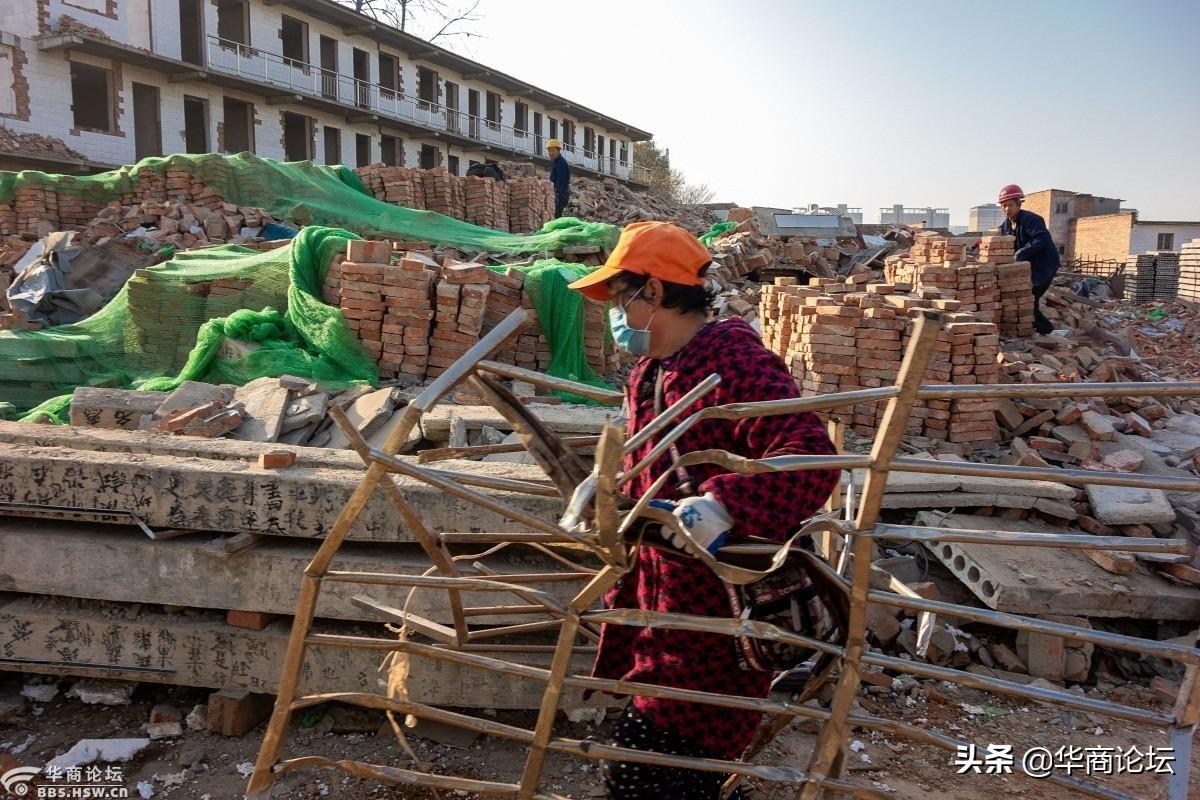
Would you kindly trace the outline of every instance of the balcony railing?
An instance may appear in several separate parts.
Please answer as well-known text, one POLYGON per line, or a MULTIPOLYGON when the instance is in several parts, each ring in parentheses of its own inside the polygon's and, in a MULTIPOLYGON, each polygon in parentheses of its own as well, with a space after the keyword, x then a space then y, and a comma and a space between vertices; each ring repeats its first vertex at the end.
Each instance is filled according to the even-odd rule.
MULTIPOLYGON (((320 98, 440 132, 448 132, 519 155, 532 156, 544 154, 546 137, 418 98, 414 98, 386 87, 233 41, 210 36, 208 44, 208 66, 212 69, 315 98, 320 98)), ((626 161, 610 158, 576 147, 568 147, 564 155, 570 163, 597 173, 644 182, 648 179, 649 171, 626 161)))

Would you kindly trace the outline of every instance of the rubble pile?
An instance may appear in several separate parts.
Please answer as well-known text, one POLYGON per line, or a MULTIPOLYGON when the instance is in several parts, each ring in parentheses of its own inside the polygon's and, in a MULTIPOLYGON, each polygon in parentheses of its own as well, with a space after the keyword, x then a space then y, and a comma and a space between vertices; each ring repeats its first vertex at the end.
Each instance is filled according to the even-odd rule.
POLYGON ((999 324, 1001 335, 1008 337, 1030 336, 1033 332, 1034 310, 1029 262, 1013 262, 1014 236, 985 236, 979 239, 978 255, 968 252, 975 239, 946 237, 933 232, 917 233, 913 246, 906 253, 889 256, 885 261, 884 278, 890 282, 919 291, 936 290, 943 297, 960 302, 959 310, 977 314, 980 319, 999 324))
POLYGON ((729 209, 727 221, 735 224, 735 228, 714 239, 710 245, 715 260, 726 265, 739 277, 767 268, 774 274, 803 271, 818 277, 832 278, 842 274, 864 274, 871 271, 866 267, 851 266, 852 259, 861 249, 858 239, 819 239, 812 237, 780 236, 763 232, 752 210, 745 208, 729 209))
MULTIPOLYGON (((97 242, 113 236, 152 241, 180 249, 189 249, 206 245, 255 240, 272 217, 262 209, 242 207, 224 201, 219 194, 186 170, 170 170, 163 172, 143 169, 138 174, 134 190, 106 204, 91 202, 78 192, 71 176, 61 176, 58 186, 19 185, 11 201, 0 202, 0 236, 18 235, 38 238, 54 231, 78 230, 84 242, 97 242)), ((271 190, 264 186, 264 195, 271 190)))
MULTIPOLYGON (((947 323, 934 347, 926 379, 928 383, 987 384, 998 382, 997 358, 1000 340, 996 324, 958 310, 958 301, 938 299, 931 289, 927 297, 900 292, 895 285, 876 282, 868 274, 847 278, 846 282, 818 278, 808 286, 797 285, 794 278, 777 278, 774 286, 764 286, 759 306, 765 343, 786 360, 805 397, 894 384, 912 326, 910 318, 926 308, 946 311, 947 323)), ((909 434, 962 445, 966 450, 993 445, 997 432, 992 400, 928 400, 918 402, 908 423, 909 434)), ((832 417, 846 421, 859 436, 872 437, 882 420, 883 404, 865 404, 831 412, 832 417)))
POLYGON ((87 157, 67 146, 62 139, 33 133, 19 133, 0 125, 0 153, 50 156, 82 162, 88 161, 87 157))

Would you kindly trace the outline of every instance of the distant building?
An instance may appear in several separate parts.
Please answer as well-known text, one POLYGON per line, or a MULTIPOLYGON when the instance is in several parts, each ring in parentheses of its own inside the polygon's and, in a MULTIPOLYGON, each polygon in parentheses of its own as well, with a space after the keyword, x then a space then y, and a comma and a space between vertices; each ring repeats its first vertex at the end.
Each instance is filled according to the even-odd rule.
POLYGON ((1117 213, 1080 217, 1069 221, 1065 258, 1070 260, 1124 262, 1128 256, 1155 251, 1169 251, 1180 252, 1183 244, 1195 238, 1200 238, 1200 221, 1160 221, 1140 220, 1136 212, 1121 211, 1117 213))
POLYGON ((849 216, 856 226, 863 224, 863 212, 861 208, 855 207, 849 207, 845 204, 839 204, 835 206, 820 206, 816 204, 809 204, 804 206, 800 206, 795 209, 795 214, 823 214, 839 216, 849 216))
POLYGON ((972 207, 969 209, 967 230, 974 232, 984 232, 998 227, 1004 220, 1003 209, 997 204, 985 204, 972 207))
POLYGON ((1119 214, 1120 210, 1121 199, 1104 197, 1058 189, 1048 189, 1028 194, 1023 203, 1023 208, 1043 217, 1049 229, 1053 240, 1061 254, 1071 258, 1071 222, 1084 217, 1119 214))
POLYGON ((950 228, 950 214, 948 208, 911 208, 898 204, 888 208, 880 208, 880 224, 887 225, 920 225, 925 228, 950 228))

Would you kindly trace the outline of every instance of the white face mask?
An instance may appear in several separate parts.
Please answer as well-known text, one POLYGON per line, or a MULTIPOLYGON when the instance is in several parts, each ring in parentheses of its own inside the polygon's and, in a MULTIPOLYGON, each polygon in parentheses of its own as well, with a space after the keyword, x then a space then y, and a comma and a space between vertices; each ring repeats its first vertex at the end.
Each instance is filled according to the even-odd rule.
POLYGON ((610 328, 616 345, 627 352, 634 355, 649 355, 651 343, 651 331, 649 327, 653 320, 653 312, 645 329, 634 329, 629 326, 626 307, 635 300, 645 288, 645 283, 626 303, 618 305, 614 304, 609 311, 610 328))

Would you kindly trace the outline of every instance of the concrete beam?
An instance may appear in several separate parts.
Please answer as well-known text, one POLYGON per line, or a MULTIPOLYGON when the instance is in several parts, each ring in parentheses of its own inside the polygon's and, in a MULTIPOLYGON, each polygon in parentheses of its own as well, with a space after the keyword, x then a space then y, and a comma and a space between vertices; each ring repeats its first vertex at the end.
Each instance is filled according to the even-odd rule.
MULTIPOLYGON (((150 527, 300 537, 324 537, 362 478, 361 470, 292 467, 280 470, 265 470, 244 462, 98 452, 65 448, 0 444, 0 502, 47 506, 121 510, 134 513, 150 527)), ((429 527, 440 531, 522 531, 521 525, 413 480, 397 477, 397 483, 429 527)), ((353 540, 404 542, 413 541, 388 501, 376 491, 347 537, 353 540)), ((541 496, 495 493, 516 508, 552 521, 562 512, 561 500, 541 496)))
MULTIPOLYGON (((101 677, 155 683, 272 693, 276 692, 291 620, 276 621, 260 632, 227 626, 220 613, 195 611, 184 614, 168 614, 136 606, 17 595, 0 602, 0 668, 31 673, 101 677)), ((412 700, 442 706, 503 709, 539 708, 544 688, 542 683, 415 657, 410 660, 409 693, 412 700)), ((377 671, 386 651, 321 647, 308 647, 299 691, 306 693, 340 691, 385 693, 386 674, 377 671)), ((391 637, 382 626, 342 625, 318 624, 313 632, 365 635, 386 639, 391 637)), ((517 654, 514 661, 548 667, 549 653, 517 654)), ((592 656, 581 652, 572 663, 573 672, 588 672, 592 656)), ((579 691, 563 692, 567 707, 583 704, 579 691)))
MULTIPOLYGON (((928 542, 924 545, 987 606, 1000 611, 1041 616, 1049 612, 1086 617, 1123 617, 1154 620, 1200 620, 1200 593, 1192 586, 1179 586, 1151 573, 1143 564, 1130 574, 1114 575, 1104 570, 1078 550, 969 543, 928 542)), ((1071 529, 1054 529, 1032 520, 953 514, 943 517, 940 512, 920 511, 915 524, 923 526, 973 530, 1081 533, 1071 529)))
MULTIPOLYGON (((122 602, 293 614, 302 572, 315 550, 317 542, 275 537, 223 560, 197 551, 211 539, 211 534, 194 533, 163 541, 151 540, 135 528, 0 517, 0 591, 122 602)), ((339 570, 401 574, 423 574, 431 564, 417 545, 349 543, 342 548, 333 566, 339 570)), ((316 616, 334 619, 378 621, 377 617, 353 604, 349 598, 364 591, 395 607, 404 607, 409 589, 331 582, 323 584, 316 616)), ((482 562, 500 573, 562 571, 562 567, 514 547, 482 562)), ((443 624, 452 623, 444 590, 422 589, 413 594, 411 612, 443 624)), ((526 604, 514 595, 492 592, 467 592, 463 595, 466 606, 526 604)), ((581 586, 577 581, 533 584, 565 605, 581 586)), ((502 624, 546 619, 541 614, 477 617, 472 623, 502 624)))
POLYGON ((175 73, 168 76, 168 82, 173 83, 178 83, 196 80, 203 80, 208 77, 208 72, 201 70, 195 70, 193 71, 175 73))

